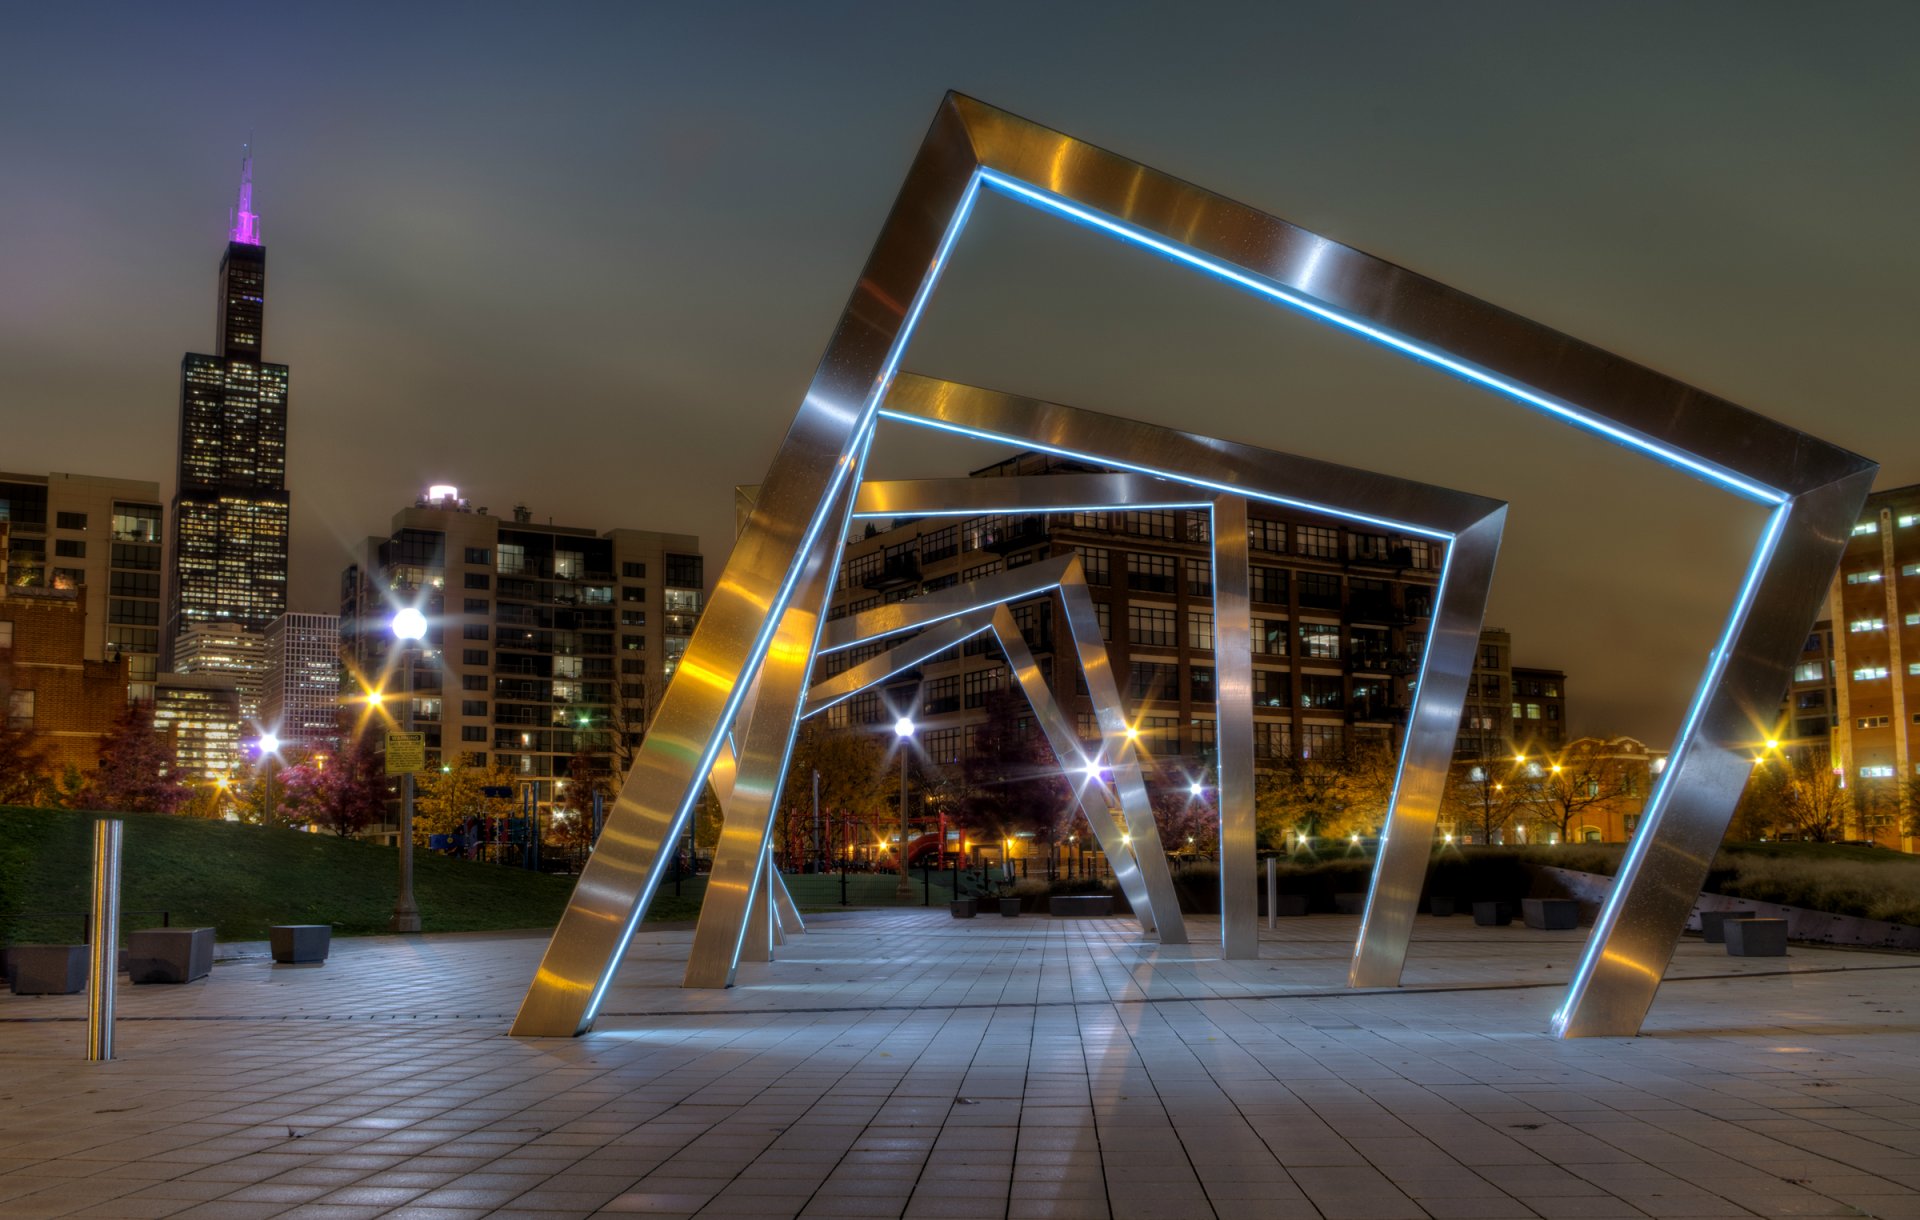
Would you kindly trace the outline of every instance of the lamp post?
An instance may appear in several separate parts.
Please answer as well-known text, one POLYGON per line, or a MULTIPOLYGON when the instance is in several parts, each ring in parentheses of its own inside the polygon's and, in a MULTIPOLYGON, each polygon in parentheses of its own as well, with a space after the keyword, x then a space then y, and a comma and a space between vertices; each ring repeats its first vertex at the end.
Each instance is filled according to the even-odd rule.
POLYGON ((905 899, 912 897, 907 860, 908 838, 908 764, 912 738, 916 727, 910 718, 902 716, 897 721, 894 727, 897 736, 901 762, 900 829, 899 848, 897 852, 898 882, 896 892, 898 898, 905 899))
MULTIPOLYGON (((402 805, 399 832, 399 891, 390 922, 390 931, 397 933, 417 933, 422 929, 413 889, 413 843, 412 836, 415 778, 411 770, 402 775, 402 805)), ((425 618, 418 609, 406 608, 395 614, 391 623, 391 631, 401 647, 401 663, 405 673, 405 731, 411 735, 415 726, 413 679, 414 646, 424 637, 427 626, 425 618)))

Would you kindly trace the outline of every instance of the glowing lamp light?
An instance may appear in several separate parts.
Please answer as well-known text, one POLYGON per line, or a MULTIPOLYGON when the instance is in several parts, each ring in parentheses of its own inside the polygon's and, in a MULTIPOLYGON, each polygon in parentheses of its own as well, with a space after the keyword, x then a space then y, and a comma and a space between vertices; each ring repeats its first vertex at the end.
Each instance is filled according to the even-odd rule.
POLYGON ((427 626, 426 618, 417 608, 407 607, 397 612, 393 617, 390 624, 392 633, 396 638, 403 640, 419 640, 426 634, 427 626))
POLYGON ((426 495, 430 501, 437 502, 447 500, 459 500, 457 485, 436 484, 429 487, 426 495))
POLYGON ((897 737, 904 739, 912 737, 916 728, 915 724, 910 718, 903 716, 896 721, 894 728, 897 737))
POLYGON ((1128 741, 1137 741, 1139 737, 1139 730, 1134 726, 1130 725, 1126 728, 1125 735, 1128 741))
POLYGON ((1203 795, 1205 790, 1202 784, 1195 782, 1190 785, 1190 795, 1197 798, 1203 795))
POLYGON ((277 736, 271 733, 263 733, 257 742, 258 751, 263 754, 278 752, 281 743, 277 736))
POLYGON ((1780 742, 1776 739, 1769 739, 1766 743, 1767 750, 1777 750, 1780 748, 1780 742))
POLYGON ((1452 833, 1446 833, 1443 837, 1444 842, 1450 844, 1454 841, 1454 837, 1452 833))

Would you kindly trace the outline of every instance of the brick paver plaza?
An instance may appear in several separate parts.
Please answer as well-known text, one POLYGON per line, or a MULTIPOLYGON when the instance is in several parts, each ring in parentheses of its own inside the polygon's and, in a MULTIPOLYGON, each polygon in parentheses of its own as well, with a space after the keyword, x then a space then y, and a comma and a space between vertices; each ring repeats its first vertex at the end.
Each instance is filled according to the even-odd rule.
POLYGON ((1920 1216, 1920 958, 1797 948, 1788 959, 1733 959, 1693 938, 1680 946, 1643 1038, 1556 1042, 1542 1033, 1583 934, 1475 927, 1469 919, 1421 919, 1404 990, 1352 994, 1341 987, 1357 920, 1333 916, 1283 920, 1256 963, 1211 961, 1206 947, 1163 949, 1143 942, 1126 920, 981 919, 915 910, 828 915, 726 994, 677 987, 691 931, 649 929, 636 939, 594 1035, 569 1041, 514 1041, 503 1033, 545 942, 542 935, 451 935, 338 941, 325 967, 273 967, 261 945, 226 945, 211 978, 183 987, 121 987, 117 1061, 85 1064, 83 997, 0 997, 0 1217, 564 1217, 606 1213, 725 1217, 1623 1217, 1920 1216))

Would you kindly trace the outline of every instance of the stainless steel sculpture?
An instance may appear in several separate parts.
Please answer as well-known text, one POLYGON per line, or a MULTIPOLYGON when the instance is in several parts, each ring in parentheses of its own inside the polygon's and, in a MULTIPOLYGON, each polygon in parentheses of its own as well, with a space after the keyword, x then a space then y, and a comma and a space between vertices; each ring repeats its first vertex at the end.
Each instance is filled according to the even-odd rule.
MULTIPOLYGON (((1769 508, 1771 514, 1632 847, 1553 1025, 1563 1035, 1635 1032, 1644 1016, 1748 771, 1753 725, 1768 721, 1877 468, 1865 459, 1372 256, 964 96, 948 95, 916 156, 746 525, 512 1027, 516 1034, 567 1035, 588 1029, 635 924, 661 881, 664 846, 682 826, 751 688, 760 731, 741 757, 775 799, 812 652, 790 644, 818 624, 873 426, 919 318, 982 187, 1133 243, 1649 455, 1769 508)), ((1436 663, 1453 630, 1437 624, 1421 686, 1467 678, 1436 663)), ((1402 767, 1401 789, 1438 789, 1444 771, 1402 767)), ((1393 854, 1400 836, 1398 797, 1386 838, 1393 854)), ((1238 494, 1230 470, 1216 477, 1215 490, 1238 494)))

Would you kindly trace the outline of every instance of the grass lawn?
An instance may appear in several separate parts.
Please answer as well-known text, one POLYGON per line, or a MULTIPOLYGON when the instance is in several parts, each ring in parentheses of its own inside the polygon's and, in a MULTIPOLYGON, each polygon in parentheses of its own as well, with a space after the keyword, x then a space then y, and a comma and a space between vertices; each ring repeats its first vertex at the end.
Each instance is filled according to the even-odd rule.
MULTIPOLYGON (((394 848, 324 835, 158 815, 126 814, 122 860, 124 928, 158 926, 160 910, 169 911, 174 926, 214 926, 221 940, 264 939, 269 924, 326 922, 342 935, 385 933, 395 894, 398 864, 394 848)), ((0 807, 0 942, 19 943, 39 941, 76 942, 81 936, 82 918, 42 918, 41 913, 87 911, 94 813, 0 807)), ((571 893, 573 879, 415 852, 415 890, 425 932, 545 928, 555 925, 571 893)), ((686 919, 697 914, 698 902, 661 897, 647 915, 651 919, 686 919)))

